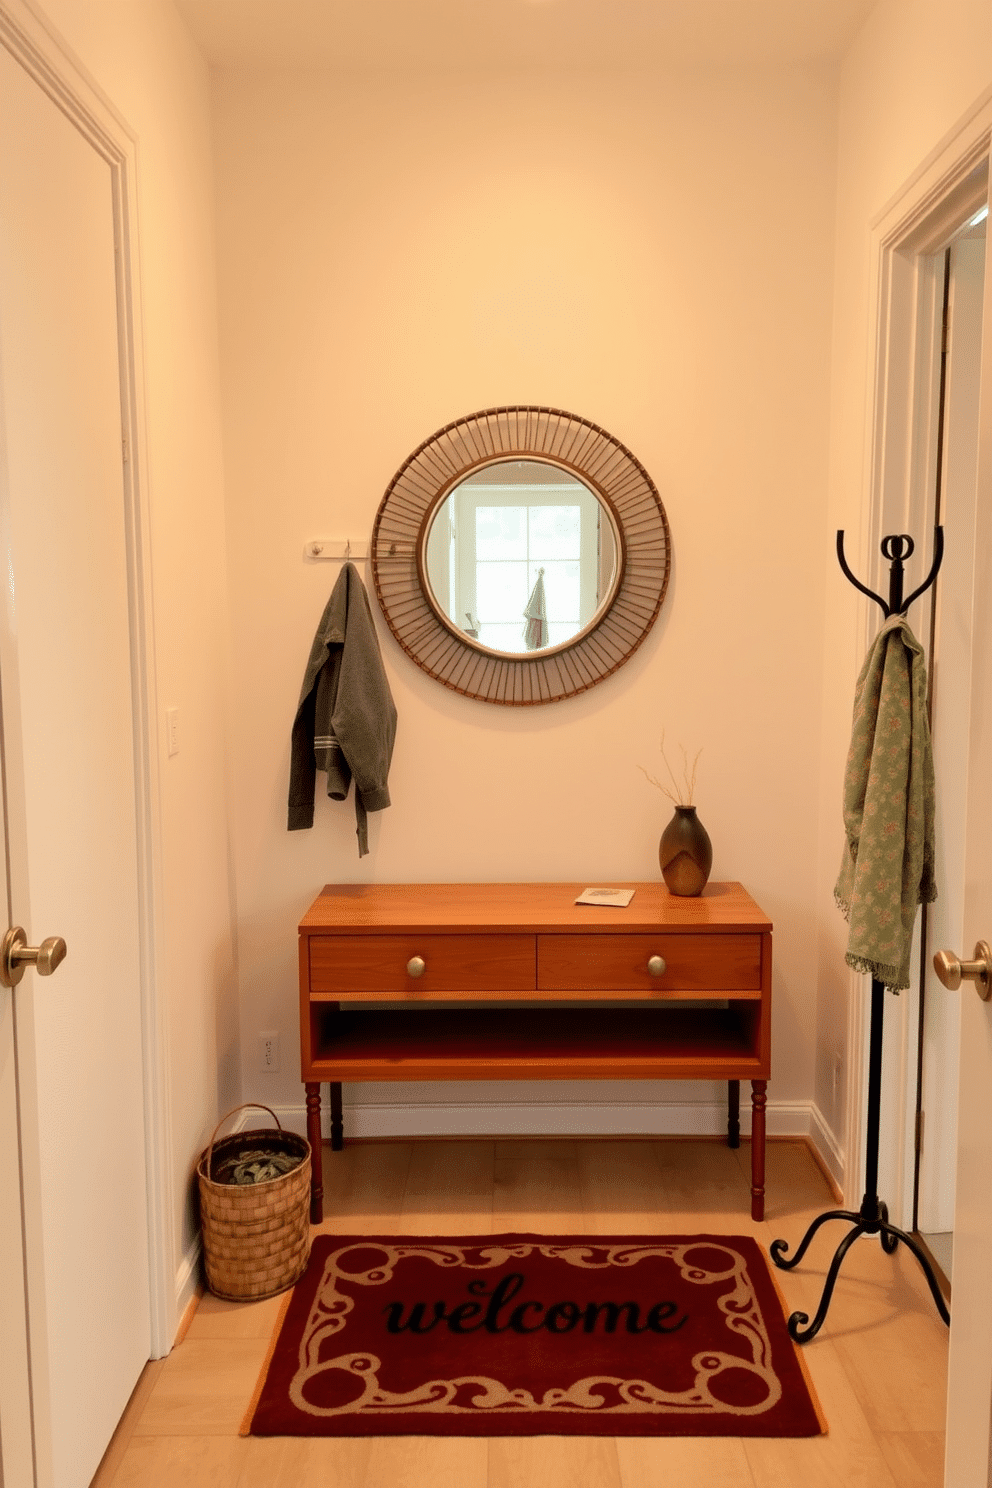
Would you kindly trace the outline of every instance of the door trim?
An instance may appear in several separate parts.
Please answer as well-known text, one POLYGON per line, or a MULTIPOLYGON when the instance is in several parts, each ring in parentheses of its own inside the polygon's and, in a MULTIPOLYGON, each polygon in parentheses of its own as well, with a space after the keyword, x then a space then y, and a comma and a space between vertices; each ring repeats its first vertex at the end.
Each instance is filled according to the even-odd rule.
MULTIPOLYGON (((874 557, 883 532, 910 531, 921 546, 930 516, 937 446, 934 436, 938 391, 939 322, 934 258, 962 222, 988 202, 992 127, 992 89, 987 90, 871 225, 871 320, 875 341, 870 368, 869 447, 866 451, 863 516, 873 560, 865 565, 880 588, 882 561, 874 557)), ((879 1183, 896 1225, 912 1230, 918 1027, 920 1005, 919 940, 917 936, 910 990, 896 998, 887 995, 879 1183)), ((958 1338, 966 1338, 977 1312, 984 1320, 989 1296, 975 1293, 976 1266, 962 1270, 956 1302, 960 1335, 952 1312, 945 1470, 950 1483, 988 1457, 987 1415, 979 1428, 975 1411, 986 1412, 987 1379, 976 1380, 967 1399, 955 1377, 966 1363, 958 1338)), ((863 1181, 863 1079, 848 1134, 853 1177, 863 1181)), ((863 1034, 869 1019, 864 979, 852 977, 851 1015, 863 1034)), ((862 601, 860 619, 865 642, 872 622, 862 601)), ((928 613, 922 605, 913 627, 923 635, 928 613)), ((990 322, 990 277, 986 276, 985 317, 990 322)), ((988 411, 988 390, 982 397, 988 411)))
POLYGON ((0 42, 108 164, 113 190, 124 456, 123 477, 125 500, 131 648, 141 970, 142 1059, 149 1251, 151 1357, 163 1357, 172 1347, 176 1318, 177 1266, 171 1153, 168 1064, 165 1012, 158 990, 161 982, 162 862, 152 576, 141 323, 136 140, 116 108, 39 10, 25 0, 0 0, 0 42))
MULTIPOLYGON (((928 440, 936 414, 935 348, 940 324, 938 289, 930 261, 962 218, 988 201, 990 155, 992 151, 992 91, 986 91, 871 223, 871 320, 874 337, 865 478, 864 538, 860 561, 870 586, 883 593, 887 582, 879 547, 884 532, 911 532, 917 540, 920 574, 928 568, 932 532, 927 533, 928 499, 934 477, 934 440, 928 440)), ((880 1186, 895 1225, 912 1228, 915 1137, 916 1042, 919 996, 918 966, 913 967, 909 992, 887 997, 879 1170, 880 1186)), ((846 1136, 847 1164, 846 1200, 857 1208, 864 1185, 864 1121, 870 1000, 865 978, 850 974, 849 1043, 851 1066, 846 1136)), ((859 628, 864 652, 877 625, 877 612, 867 600, 859 600, 859 628)), ((916 634, 925 634, 927 623, 919 615, 912 618, 916 634)))

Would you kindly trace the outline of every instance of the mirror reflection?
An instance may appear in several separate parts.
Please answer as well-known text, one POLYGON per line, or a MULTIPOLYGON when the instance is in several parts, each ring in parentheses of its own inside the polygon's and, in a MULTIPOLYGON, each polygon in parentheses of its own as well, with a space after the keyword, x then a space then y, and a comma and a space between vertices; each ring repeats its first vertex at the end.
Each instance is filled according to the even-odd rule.
POLYGON ((567 469, 531 458, 495 462, 476 470, 449 492, 430 519, 422 552, 425 574, 434 603, 463 636, 490 650, 509 655, 552 649, 575 639, 611 601, 619 578, 619 542, 612 514, 592 489, 567 469))

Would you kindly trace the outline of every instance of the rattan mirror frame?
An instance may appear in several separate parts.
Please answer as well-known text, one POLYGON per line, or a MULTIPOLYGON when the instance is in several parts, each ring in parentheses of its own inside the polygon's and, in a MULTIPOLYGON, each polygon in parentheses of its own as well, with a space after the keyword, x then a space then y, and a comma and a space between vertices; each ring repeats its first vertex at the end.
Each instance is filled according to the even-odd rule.
POLYGON ((404 463, 387 488, 374 523, 371 551, 373 579, 380 606, 396 640, 416 664, 441 684, 464 696, 507 706, 539 705, 571 697, 595 685, 628 661, 652 628, 665 597, 671 568, 670 530, 660 496, 646 470, 628 449, 599 426, 562 410, 532 406, 506 406, 481 411, 452 422, 423 442, 404 463), (564 646, 523 655, 500 655, 462 635, 439 610, 422 579, 423 546, 433 513, 455 485, 481 466, 519 458, 538 458, 576 475, 593 490, 612 515, 621 541, 621 574, 612 599, 591 624, 564 646))

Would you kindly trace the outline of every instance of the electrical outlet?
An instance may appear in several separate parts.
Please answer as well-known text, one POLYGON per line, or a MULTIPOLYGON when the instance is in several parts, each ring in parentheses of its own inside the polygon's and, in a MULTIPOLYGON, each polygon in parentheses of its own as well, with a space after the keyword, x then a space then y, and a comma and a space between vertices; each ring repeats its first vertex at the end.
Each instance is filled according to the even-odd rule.
POLYGON ((260 1060, 260 1067, 263 1072, 273 1073, 279 1071, 279 1034, 275 1032, 263 1032, 259 1034, 260 1060))
POLYGON ((171 707, 166 710, 167 739, 168 756, 175 756, 179 750, 179 711, 177 707, 171 707))

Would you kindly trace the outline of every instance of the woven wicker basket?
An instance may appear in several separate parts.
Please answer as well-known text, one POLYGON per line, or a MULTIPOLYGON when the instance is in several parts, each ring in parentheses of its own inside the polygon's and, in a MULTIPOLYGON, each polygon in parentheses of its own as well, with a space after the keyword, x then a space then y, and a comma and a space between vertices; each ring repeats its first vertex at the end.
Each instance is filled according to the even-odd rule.
POLYGON ((234 1301, 258 1300, 272 1296, 295 1284, 306 1268, 310 1253, 309 1207, 311 1175, 309 1142, 293 1133, 283 1130, 274 1112, 264 1106, 256 1107, 269 1113, 277 1127, 240 1132, 217 1140, 217 1131, 232 1115, 257 1103, 247 1103, 229 1112, 220 1122, 197 1165, 206 1274, 210 1290, 219 1297, 234 1301), (259 1147, 299 1158, 297 1166, 275 1179, 244 1185, 215 1182, 213 1175, 259 1147))

